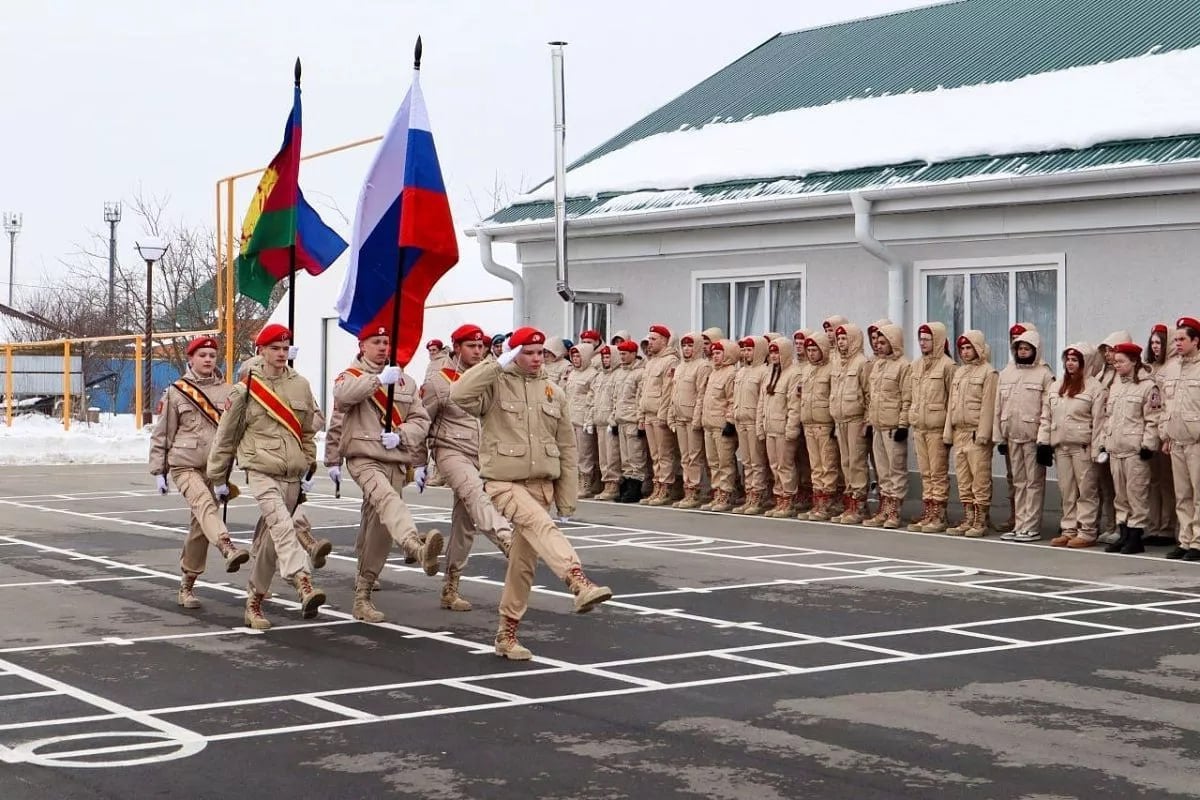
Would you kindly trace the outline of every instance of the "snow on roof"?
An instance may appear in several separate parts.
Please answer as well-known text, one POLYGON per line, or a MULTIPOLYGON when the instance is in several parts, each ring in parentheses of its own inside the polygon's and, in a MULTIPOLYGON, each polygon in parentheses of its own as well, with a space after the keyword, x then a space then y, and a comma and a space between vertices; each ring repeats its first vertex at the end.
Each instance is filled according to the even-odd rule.
MULTIPOLYGON (((567 188, 569 197, 594 196, 602 192, 685 189, 736 180, 785 178, 913 162, 936 163, 967 157, 1088 148, 1103 142, 1167 137, 1200 132, 1200 47, 1155 55, 1156 47, 1141 57, 1026 76, 1014 81, 873 98, 854 99, 731 122, 717 118, 700 128, 687 128, 642 139, 567 172, 567 188)), ((553 181, 514 201, 518 203, 553 200, 553 181)))

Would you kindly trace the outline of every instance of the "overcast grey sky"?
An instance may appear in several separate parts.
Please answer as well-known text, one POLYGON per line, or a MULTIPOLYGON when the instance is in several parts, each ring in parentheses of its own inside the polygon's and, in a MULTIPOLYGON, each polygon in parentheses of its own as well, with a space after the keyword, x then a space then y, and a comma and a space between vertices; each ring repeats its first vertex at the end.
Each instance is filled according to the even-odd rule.
MULTIPOLYGON (((540 0, 345 0, 206 0, 188 3, 157 0, 13 0, 0 15, 0 104, 0 210, 22 211, 25 226, 17 241, 17 284, 43 285, 62 273, 59 264, 94 232, 104 230, 102 203, 136 194, 170 197, 169 216, 193 226, 213 226, 215 181, 222 176, 265 164, 278 148, 290 100, 291 64, 298 55, 304 63, 304 150, 309 152, 382 132, 410 84, 412 44, 419 32, 425 43, 422 81, 458 229, 477 221, 474 201, 489 212, 491 187, 497 178, 514 190, 533 185, 552 171, 549 39, 567 39, 568 157, 577 156, 778 32, 923 5, 919 0, 757 1, 748 2, 615 0, 597 3, 540 0)), ((373 151, 365 147, 354 153, 305 163, 300 182, 316 207, 348 238, 348 225, 327 209, 331 202, 352 217, 359 187, 373 151)), ((468 246, 462 264, 439 288, 441 297, 466 298, 505 284, 475 283, 477 257, 468 246)), ((128 214, 118 231, 120 258, 133 258, 137 224, 128 214)), ((257 178, 240 181, 235 216, 238 227, 257 178)))

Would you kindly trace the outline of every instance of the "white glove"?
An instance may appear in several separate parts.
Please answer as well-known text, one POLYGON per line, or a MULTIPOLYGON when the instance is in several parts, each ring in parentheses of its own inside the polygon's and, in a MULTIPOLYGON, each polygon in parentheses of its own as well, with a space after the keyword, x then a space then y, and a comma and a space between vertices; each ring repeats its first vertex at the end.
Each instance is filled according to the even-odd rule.
POLYGON ((341 473, 340 466, 333 466, 328 469, 328 475, 331 481, 335 483, 340 483, 341 479, 341 473))
POLYGON ((519 347, 515 347, 504 352, 497 359, 499 366, 503 368, 506 367, 513 362, 520 353, 523 348, 519 347))
POLYGON ((302 477, 300 481, 301 489, 305 494, 311 492, 314 486, 314 480, 310 478, 304 478, 302 477))
POLYGON ((594 424, 589 423, 584 426, 584 431, 586 435, 591 435, 595 434, 595 428, 594 424))
POLYGON ((295 345, 290 345, 288 352, 288 359, 294 361, 298 356, 299 351, 299 347, 295 345))
POLYGON ((168 494, 168 485, 166 475, 158 475, 156 478, 156 482, 159 493, 163 495, 168 494))
POLYGON ((378 379, 382 385, 389 385, 396 384, 403 385, 400 366, 390 365, 383 368, 379 374, 378 379))
POLYGON ((381 434, 381 441, 385 449, 391 450, 397 448, 400 442, 400 437, 398 433, 394 432, 385 432, 381 434))
POLYGON ((223 483, 214 487, 214 493, 218 499, 227 498, 230 494, 228 485, 223 483))
POLYGON ((418 466, 414 472, 414 481, 418 489, 419 493, 423 492, 427 481, 427 466, 418 466))
POLYGON ((558 516, 557 520, 559 524, 565 524, 570 522, 571 518, 568 516, 558 516))
POLYGON ((1107 463, 1109 459, 1109 453, 1105 450, 1101 450, 1097 457, 1096 456, 1095 462, 1099 464, 1103 464, 1107 463))

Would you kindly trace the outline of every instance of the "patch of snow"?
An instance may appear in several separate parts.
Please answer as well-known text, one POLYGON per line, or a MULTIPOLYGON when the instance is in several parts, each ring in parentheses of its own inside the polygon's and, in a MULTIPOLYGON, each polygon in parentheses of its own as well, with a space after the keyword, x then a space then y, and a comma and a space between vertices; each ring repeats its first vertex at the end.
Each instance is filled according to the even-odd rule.
MULTIPOLYGON (((570 171, 567 180, 569 196, 592 196, 605 191, 626 192, 647 189, 683 189, 731 180, 788 177, 918 161, 932 163, 966 157, 1087 148, 1102 142, 1200 133, 1200 104, 1179 100, 1200 95, 1200 47, 1039 74, 1007 82, 884 97, 854 99, 727 123, 717 123, 648 137, 570 171)), ((516 202, 552 200, 552 182, 516 202)))

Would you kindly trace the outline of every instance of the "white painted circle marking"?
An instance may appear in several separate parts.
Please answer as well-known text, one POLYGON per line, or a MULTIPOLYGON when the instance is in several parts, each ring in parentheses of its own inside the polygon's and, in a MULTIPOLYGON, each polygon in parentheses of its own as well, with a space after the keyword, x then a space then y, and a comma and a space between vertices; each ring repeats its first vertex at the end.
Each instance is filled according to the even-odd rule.
MULTIPOLYGON (((102 768, 135 766, 168 761, 195 755, 207 747, 204 739, 182 740, 162 731, 121 731, 76 734, 48 738, 22 744, 12 749, 20 761, 40 766, 84 768, 102 768), (112 761, 95 761, 64 759, 51 754, 41 755, 37 750, 61 743, 115 738, 162 739, 161 747, 173 747, 177 749, 164 753, 148 752, 137 757, 112 761)), ((111 754, 119 755, 119 751, 111 754)))
POLYGON ((896 577, 964 577, 978 574, 978 570, 973 568, 952 566, 922 565, 918 564, 908 565, 902 564, 898 565, 886 565, 866 568, 866 572, 883 576, 896 577))

